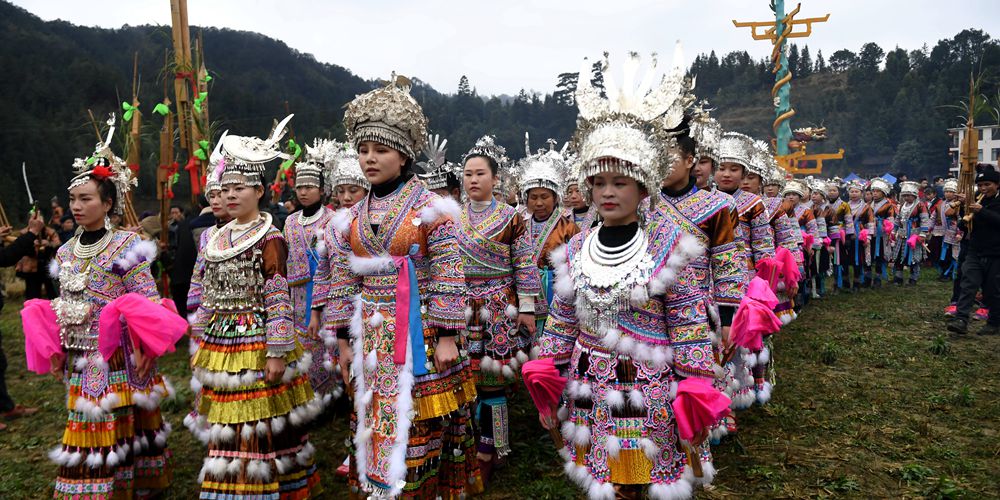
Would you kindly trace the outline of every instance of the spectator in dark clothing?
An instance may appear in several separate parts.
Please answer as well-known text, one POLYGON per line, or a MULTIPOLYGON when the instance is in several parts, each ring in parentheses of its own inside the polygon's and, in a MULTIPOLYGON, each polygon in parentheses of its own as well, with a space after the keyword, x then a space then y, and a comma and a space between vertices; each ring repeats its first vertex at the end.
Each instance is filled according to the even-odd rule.
POLYGON ((61 242, 65 243, 75 235, 76 225, 72 215, 70 214, 65 214, 60 221, 60 227, 58 234, 61 242))
POLYGON ((197 246, 204 230, 216 224, 217 220, 206 197, 203 195, 198 198, 201 213, 189 220, 188 225, 192 232, 193 240, 197 246))
MULTIPOLYGON (((0 267, 9 267, 15 265, 22 257, 35 255, 35 243, 46 227, 40 215, 36 213, 29 221, 27 230, 10 245, 0 248, 0 267)), ((31 408, 15 404, 8 392, 5 379, 7 360, 2 348, 2 332, 0 332, 0 415, 7 419, 31 415, 37 412, 38 408, 31 408)), ((11 227, 0 227, 0 242, 11 232, 11 227)), ((5 430, 7 427, 5 423, 0 422, 0 431, 5 430)), ((3 307, 3 297, 0 293, 0 311, 3 307)))
POLYGON ((173 251, 170 278, 171 297, 174 301, 181 316, 187 317, 187 296, 190 286, 194 266, 197 256, 197 247, 188 221, 182 220, 177 222, 175 235, 176 239, 176 246, 173 251))
POLYGON ((968 207, 972 215, 968 246, 962 267, 961 286, 955 318, 948 323, 948 330, 960 334, 967 333, 969 320, 977 293, 981 287, 985 307, 989 310, 989 317, 985 326, 978 333, 982 335, 993 335, 1000 334, 1000 191, 1000 170, 997 166, 982 163, 977 166, 976 184, 978 189, 978 199, 968 207))

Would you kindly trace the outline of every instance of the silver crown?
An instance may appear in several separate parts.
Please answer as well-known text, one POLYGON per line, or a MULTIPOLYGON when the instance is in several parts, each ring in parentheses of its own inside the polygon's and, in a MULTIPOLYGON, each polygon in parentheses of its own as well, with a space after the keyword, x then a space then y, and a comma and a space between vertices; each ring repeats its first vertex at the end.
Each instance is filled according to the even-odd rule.
POLYGON ((713 161, 714 166, 717 166, 720 161, 720 153, 719 149, 721 140, 723 136, 723 131, 721 126, 716 119, 710 116, 706 101, 701 101, 692 111, 692 118, 690 128, 690 135, 696 144, 696 155, 699 160, 707 157, 713 161))
POLYGON ((331 141, 328 150, 331 154, 327 157, 328 173, 328 184, 332 190, 341 185, 356 185, 370 191, 371 184, 364 175, 356 149, 349 144, 331 141))
POLYGON ((427 121, 421 107, 409 93, 411 86, 411 80, 393 73, 387 85, 358 96, 349 104, 344 116, 344 126, 348 133, 349 139, 355 149, 363 141, 373 141, 395 149, 411 159, 416 159, 416 151, 420 150, 426 135, 427 121))
POLYGON ((919 197, 920 184, 916 182, 910 181, 905 181, 900 183, 900 195, 907 195, 907 194, 919 197))
POLYGON ((506 152, 505 148, 497 144, 494 137, 490 135, 485 135, 477 140, 475 144, 462 158, 463 165, 469 157, 476 156, 485 156, 495 161, 499 167, 499 172, 502 176, 510 166, 510 159, 506 156, 506 152))
POLYGON ((892 185, 885 180, 886 179, 878 178, 874 178, 870 181, 869 185, 870 189, 875 190, 881 191, 883 194, 887 195, 891 194, 892 190, 892 185))
POLYGON ((943 192, 953 192, 958 193, 958 179, 946 179, 943 184, 943 192))
MULTIPOLYGON (((574 139, 581 161, 580 184, 601 172, 614 171, 633 178, 648 189, 655 189, 670 172, 676 156, 676 136, 684 118, 685 111, 694 102, 693 79, 686 77, 679 42, 675 51, 674 67, 654 87, 656 60, 655 53, 648 71, 640 81, 636 77, 641 64, 640 55, 631 52, 623 62, 623 78, 620 85, 609 70, 610 65, 606 53, 601 65, 606 98, 592 85, 589 78, 582 78, 576 93, 579 114, 577 130, 574 139)), ((580 75, 590 74, 592 64, 585 58, 580 75)))
POLYGON ((206 177, 205 194, 215 191, 221 191, 222 187, 221 180, 222 173, 225 167, 225 161, 224 156, 221 151, 222 144, 228 134, 228 130, 225 130, 217 141, 214 149, 209 158, 209 170, 206 177))
POLYGON ((736 132, 725 132, 719 144, 718 153, 720 162, 735 163, 744 167, 748 173, 754 173, 761 174, 761 170, 757 164, 753 160, 753 140, 749 137, 743 134, 736 132), (759 168, 752 168, 755 166, 759 168))
POLYGON ((809 196, 810 190, 805 181, 800 179, 789 179, 785 184, 782 190, 782 196, 792 193, 797 194, 801 197, 809 196))
POLYGON ((569 169, 564 154, 568 148, 568 144, 564 145, 561 151, 555 151, 556 140, 548 139, 548 149, 539 149, 535 154, 531 154, 529 135, 525 132, 525 149, 528 155, 516 164, 514 173, 522 199, 526 201, 528 190, 535 188, 545 188, 551 190, 560 200, 566 189, 566 181, 569 169))

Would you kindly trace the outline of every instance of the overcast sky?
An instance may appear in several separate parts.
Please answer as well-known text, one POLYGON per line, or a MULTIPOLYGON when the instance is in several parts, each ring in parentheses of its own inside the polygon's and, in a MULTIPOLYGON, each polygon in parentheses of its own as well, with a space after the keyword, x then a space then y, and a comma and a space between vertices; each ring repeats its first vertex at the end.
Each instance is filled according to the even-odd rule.
MULTIPOLYGON (((671 57, 675 40, 682 40, 688 63, 698 53, 714 50, 720 55, 733 50, 747 50, 755 59, 770 55, 769 42, 751 40, 748 28, 736 29, 731 20, 774 20, 766 0, 487 0, 377 0, 351 1, 189 0, 189 23, 193 26, 211 26, 258 32, 277 39, 302 52, 313 54, 320 61, 341 65, 364 78, 387 77, 392 71, 421 78, 442 92, 455 92, 460 75, 466 75, 481 94, 515 94, 522 88, 548 93, 554 89, 557 73, 578 70, 583 57, 599 57, 602 52, 658 52, 664 62, 671 57)), ((829 22, 815 25, 811 38, 795 40, 828 56, 842 47, 857 51, 863 43, 874 41, 888 51, 897 46, 910 50, 948 38, 968 27, 990 31, 1000 24, 1000 1, 996 0, 824 0, 805 0, 798 18, 831 15, 829 22)), ((12 0, 45 20, 61 19, 80 25, 113 28, 125 25, 170 24, 169 0, 12 0)), ((786 10, 791 10, 797 2, 786 1, 786 10)))

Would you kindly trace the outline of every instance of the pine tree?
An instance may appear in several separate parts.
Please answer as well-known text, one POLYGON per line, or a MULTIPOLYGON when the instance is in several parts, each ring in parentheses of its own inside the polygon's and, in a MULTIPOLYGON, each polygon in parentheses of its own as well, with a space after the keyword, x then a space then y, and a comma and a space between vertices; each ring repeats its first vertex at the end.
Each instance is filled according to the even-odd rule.
POLYGON ((813 65, 808 46, 806 45, 802 50, 800 60, 798 66, 798 77, 806 77, 813 73, 813 65))
POLYGON ((799 50, 796 44, 791 44, 787 57, 788 69, 793 75, 799 75, 799 60, 800 62, 799 50))
POLYGON ((472 95, 472 92, 468 78, 464 75, 462 75, 459 82, 458 87, 458 95, 465 96, 472 95))
POLYGON ((575 106, 575 93, 577 88, 579 77, 579 73, 563 73, 558 76, 558 82, 556 86, 557 90, 553 93, 553 97, 557 103, 567 106, 575 106))
POLYGON ((822 54, 822 50, 817 51, 817 59, 815 65, 815 73, 823 73, 827 72, 828 68, 825 60, 822 54))

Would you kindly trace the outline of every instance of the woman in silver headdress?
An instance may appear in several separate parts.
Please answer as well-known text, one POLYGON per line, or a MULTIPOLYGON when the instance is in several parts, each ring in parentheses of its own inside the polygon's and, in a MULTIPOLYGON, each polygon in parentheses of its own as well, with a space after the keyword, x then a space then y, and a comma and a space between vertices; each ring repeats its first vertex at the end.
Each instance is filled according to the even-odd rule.
POLYGON ((282 121, 267 140, 229 135, 222 140, 223 170, 219 179, 228 212, 234 219, 211 234, 204 249, 204 267, 201 271, 202 300, 191 326, 198 345, 191 361, 194 378, 200 383, 202 402, 195 428, 208 430, 208 451, 199 477, 202 499, 221 498, 235 499, 291 497, 307 499, 319 491, 319 476, 314 463, 314 449, 303 426, 322 411, 323 399, 315 397, 308 376, 311 360, 297 339, 287 276, 288 247, 281 233, 272 224, 272 216, 259 210, 265 192, 262 175, 266 163, 281 156, 277 145, 291 116, 282 121))
MULTIPOLYGON (((151 355, 135 337, 139 330, 151 330, 169 342, 180 338, 186 329, 182 319, 178 324, 142 324, 119 319, 126 311, 104 312, 121 307, 118 298, 139 297, 132 309, 151 304, 159 310, 161 300, 149 268, 157 254, 155 243, 142 241, 136 233, 116 230, 110 225, 109 214, 122 212, 128 192, 136 182, 126 164, 109 150, 115 126, 112 118, 109 136, 88 159, 77 159, 73 167, 80 173, 69 183, 70 208, 78 227, 76 235, 60 248, 50 265, 50 273, 60 282, 60 296, 50 303, 59 339, 59 352, 51 356, 51 372, 66 383, 68 416, 61 446, 51 451, 50 457, 60 466, 53 498, 126 498, 156 494, 169 486, 171 478, 170 454, 165 443, 171 427, 160 415, 160 399, 173 395, 173 387, 159 374, 151 355)), ((26 337, 41 326, 42 320, 25 318, 26 337)), ((28 301, 22 315, 41 306, 47 310, 48 303, 28 301)))

